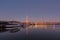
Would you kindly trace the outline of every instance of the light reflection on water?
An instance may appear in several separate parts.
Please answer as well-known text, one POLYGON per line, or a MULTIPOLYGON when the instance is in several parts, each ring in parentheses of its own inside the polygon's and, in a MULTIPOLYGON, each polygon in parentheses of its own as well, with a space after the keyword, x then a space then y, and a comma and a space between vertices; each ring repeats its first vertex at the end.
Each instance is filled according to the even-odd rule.
POLYGON ((25 28, 18 27, 18 29, 21 31, 15 31, 17 32, 10 33, 10 31, 8 31, 0 33, 0 40, 2 39, 5 40, 11 40, 15 39, 13 40, 24 39, 35 39, 48 38, 52 39, 52 38, 56 39, 54 38, 60 38, 60 25, 32 25, 30 26, 29 26, 25 28))

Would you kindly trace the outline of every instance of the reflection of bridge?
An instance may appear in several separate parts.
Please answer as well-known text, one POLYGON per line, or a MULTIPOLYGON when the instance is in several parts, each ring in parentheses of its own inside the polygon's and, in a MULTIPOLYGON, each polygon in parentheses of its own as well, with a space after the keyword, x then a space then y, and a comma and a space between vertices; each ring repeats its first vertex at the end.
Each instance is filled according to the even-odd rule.
POLYGON ((57 25, 60 25, 60 22, 23 22, 11 21, 0 21, 0 30, 1 32, 1 28, 4 32, 5 28, 12 28, 8 31, 12 31, 13 29, 13 33, 15 31, 16 33, 16 28, 17 26, 16 27, 14 26, 6 27, 6 25, 17 25, 19 24, 19 28, 21 26, 22 27, 29 28, 25 26, 29 25, 28 26, 32 25, 36 26, 34 25, 41 25, 41 28, 51 28, 55 29, 56 24, 57 25), (54 27, 53 28, 53 26, 54 26, 54 27))

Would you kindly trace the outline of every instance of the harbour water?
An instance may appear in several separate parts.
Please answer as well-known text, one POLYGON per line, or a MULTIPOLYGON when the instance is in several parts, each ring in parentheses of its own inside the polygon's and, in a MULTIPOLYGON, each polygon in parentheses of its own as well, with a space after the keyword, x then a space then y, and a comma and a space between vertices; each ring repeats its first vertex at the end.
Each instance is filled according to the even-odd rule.
POLYGON ((40 40, 41 39, 41 40, 58 40, 60 38, 60 25, 31 25, 31 26, 28 26, 24 28, 23 27, 18 27, 18 28, 16 28, 17 31, 15 31, 15 30, 13 31, 13 30, 8 30, 8 31, 0 32, 0 40, 40 40), (11 31, 12 31, 12 32, 11 31), (15 32, 14 32, 15 31, 15 32))

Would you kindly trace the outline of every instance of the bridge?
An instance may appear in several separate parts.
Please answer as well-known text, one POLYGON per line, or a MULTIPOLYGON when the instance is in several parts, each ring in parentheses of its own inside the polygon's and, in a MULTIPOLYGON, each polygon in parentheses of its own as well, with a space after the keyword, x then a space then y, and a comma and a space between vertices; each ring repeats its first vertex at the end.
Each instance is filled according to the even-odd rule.
POLYGON ((25 24, 36 25, 60 25, 60 22, 46 22, 44 21, 40 22, 42 21, 38 22, 29 22, 29 19, 27 15, 25 21, 26 22, 17 22, 20 24, 25 24))
POLYGON ((29 22, 29 19, 27 15, 26 18, 25 22, 13 21, 0 21, 0 26, 3 25, 15 25, 20 24, 20 26, 23 25, 60 25, 60 22, 29 22))

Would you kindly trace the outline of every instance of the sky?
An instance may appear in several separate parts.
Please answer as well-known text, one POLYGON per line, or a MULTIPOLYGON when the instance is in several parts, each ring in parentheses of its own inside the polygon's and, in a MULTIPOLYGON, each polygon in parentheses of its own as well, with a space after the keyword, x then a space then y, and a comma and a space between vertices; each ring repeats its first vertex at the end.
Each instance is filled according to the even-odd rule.
POLYGON ((60 21, 60 0, 0 0, 0 20, 13 20, 20 21, 24 21, 26 16, 30 17, 29 18, 29 21, 40 21, 44 20, 45 21, 49 21, 54 20, 52 21, 56 20, 54 21, 60 21))

